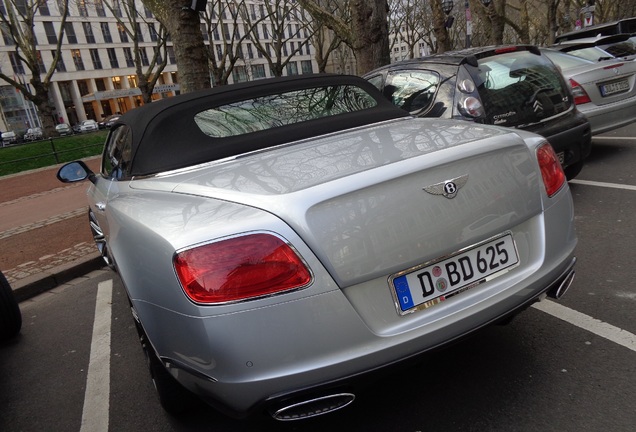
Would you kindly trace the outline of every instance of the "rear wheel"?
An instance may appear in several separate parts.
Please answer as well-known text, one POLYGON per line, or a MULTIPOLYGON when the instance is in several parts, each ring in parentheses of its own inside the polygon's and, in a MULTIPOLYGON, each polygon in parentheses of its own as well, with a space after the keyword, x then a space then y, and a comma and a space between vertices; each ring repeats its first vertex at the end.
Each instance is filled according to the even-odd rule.
POLYGON ((566 167, 564 170, 567 180, 571 180, 575 178, 581 171, 583 167, 583 161, 579 161, 579 162, 573 164, 566 167))
POLYGON ((143 351, 153 384, 157 393, 162 408, 170 414, 177 416, 187 411, 193 404, 196 400, 194 395, 179 383, 176 380, 167 370, 157 356, 147 337, 135 311, 131 304, 131 309, 141 345, 143 351))
POLYGON ((0 271, 0 340, 8 339, 18 334, 21 328, 22 322, 21 313, 17 302, 15 298, 11 287, 4 275, 0 271))

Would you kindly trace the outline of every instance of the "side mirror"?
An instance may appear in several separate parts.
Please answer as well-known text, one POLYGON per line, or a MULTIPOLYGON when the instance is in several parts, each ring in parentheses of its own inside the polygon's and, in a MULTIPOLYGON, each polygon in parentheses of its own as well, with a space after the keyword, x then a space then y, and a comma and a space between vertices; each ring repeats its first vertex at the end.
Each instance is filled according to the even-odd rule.
POLYGON ((64 165, 58 170, 57 177, 61 182, 66 183, 72 183, 82 181, 88 179, 94 183, 95 175, 87 165, 82 161, 75 161, 64 165))

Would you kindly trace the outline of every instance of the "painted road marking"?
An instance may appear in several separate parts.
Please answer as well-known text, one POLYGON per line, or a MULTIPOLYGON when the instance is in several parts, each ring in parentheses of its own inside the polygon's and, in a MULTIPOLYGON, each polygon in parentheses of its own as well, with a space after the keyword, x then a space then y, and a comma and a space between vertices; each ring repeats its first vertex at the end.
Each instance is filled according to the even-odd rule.
POLYGON ((549 300, 546 300, 533 304, 532 307, 562 320, 573 325, 590 332, 629 349, 636 352, 636 335, 602 321, 566 307, 549 300))
POLYGON ((112 297, 113 280, 107 280, 98 284, 94 323, 85 395, 80 432, 107 432, 109 423, 110 373, 112 297))
POLYGON ((574 179, 569 181, 571 183, 592 186, 604 187, 617 189, 632 190, 636 191, 636 186, 611 183, 591 181, 574 179))

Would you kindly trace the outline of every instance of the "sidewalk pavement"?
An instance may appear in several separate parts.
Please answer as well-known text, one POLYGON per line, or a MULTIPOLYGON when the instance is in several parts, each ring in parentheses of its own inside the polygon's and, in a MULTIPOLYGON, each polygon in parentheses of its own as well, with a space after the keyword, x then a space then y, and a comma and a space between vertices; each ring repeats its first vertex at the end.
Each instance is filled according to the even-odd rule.
MULTIPOLYGON (((35 232, 33 238, 27 237, 29 242, 42 242, 42 256, 38 259, 27 262, 10 269, 1 270, 11 285, 18 301, 22 301, 105 266, 93 242, 83 242, 63 251, 55 250, 56 239, 40 239, 35 232)), ((46 190, 31 190, 29 195, 0 203, 0 241, 16 235, 25 233, 81 215, 85 215, 87 211, 86 198, 87 183, 83 182, 66 186, 59 182, 60 187, 46 190)), ((0 192, 9 186, 9 179, 15 184, 16 177, 23 176, 17 180, 31 181, 34 171, 27 173, 0 177, 0 192)))

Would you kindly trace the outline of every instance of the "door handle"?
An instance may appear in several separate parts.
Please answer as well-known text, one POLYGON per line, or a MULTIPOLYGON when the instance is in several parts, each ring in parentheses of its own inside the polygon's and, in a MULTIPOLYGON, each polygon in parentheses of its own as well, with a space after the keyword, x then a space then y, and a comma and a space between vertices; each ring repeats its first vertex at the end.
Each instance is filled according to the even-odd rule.
POLYGON ((102 202, 97 202, 96 205, 97 210, 104 212, 102 211, 104 211, 106 207, 106 203, 102 202))

